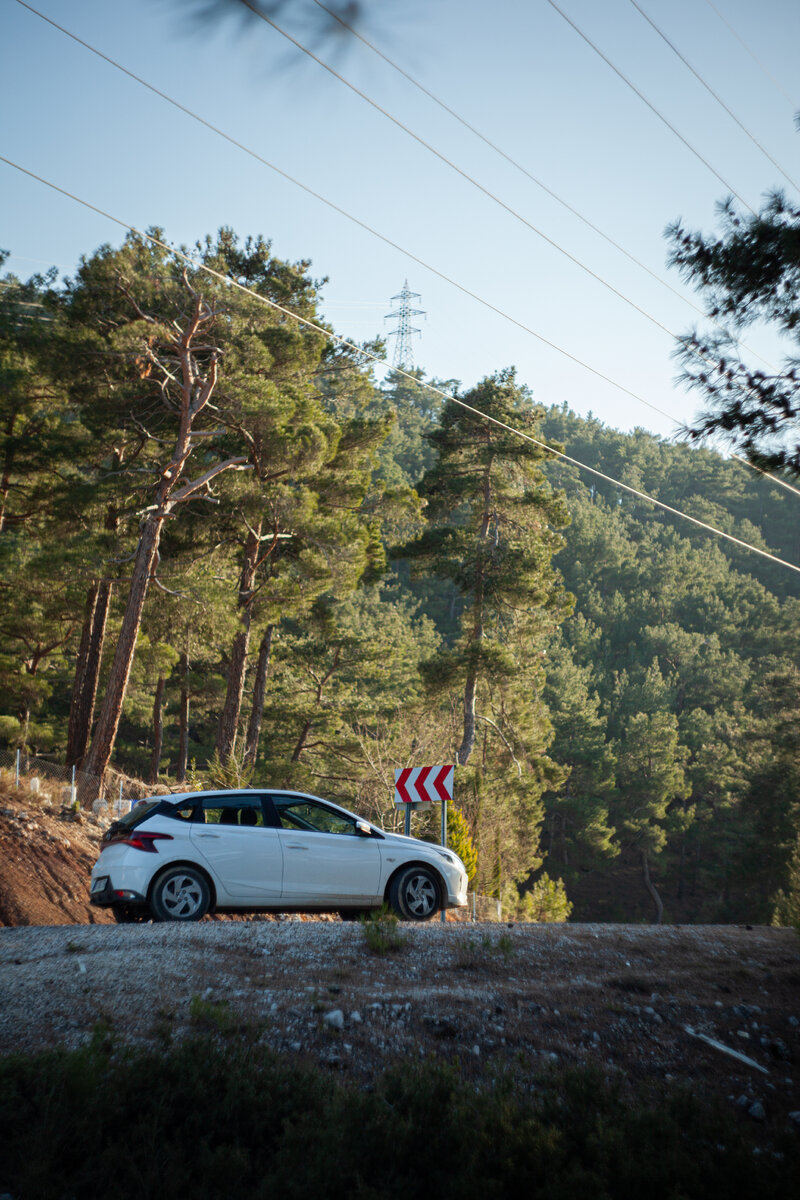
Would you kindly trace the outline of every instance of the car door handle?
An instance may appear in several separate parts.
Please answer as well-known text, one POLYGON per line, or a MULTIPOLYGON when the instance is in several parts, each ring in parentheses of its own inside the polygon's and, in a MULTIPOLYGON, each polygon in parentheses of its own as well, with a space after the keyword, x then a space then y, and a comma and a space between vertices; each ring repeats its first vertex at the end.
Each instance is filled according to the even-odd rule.
POLYGON ((291 849, 307 851, 309 848, 308 846, 300 844, 288 844, 286 848, 291 849))
POLYGON ((198 833, 197 837, 204 838, 210 838, 217 839, 220 835, 212 833, 208 833, 202 832, 204 833, 198 833))

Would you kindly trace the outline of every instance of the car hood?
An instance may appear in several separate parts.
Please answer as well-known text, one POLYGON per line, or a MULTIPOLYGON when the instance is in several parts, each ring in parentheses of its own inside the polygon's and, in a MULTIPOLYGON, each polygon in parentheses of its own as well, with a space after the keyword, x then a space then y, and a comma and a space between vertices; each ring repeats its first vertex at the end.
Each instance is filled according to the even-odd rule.
POLYGON ((461 862, 455 851, 421 839, 397 833, 381 830, 375 827, 377 831, 385 841, 391 844, 400 844, 407 848, 412 848, 432 854, 441 855, 444 850, 454 861, 461 862))

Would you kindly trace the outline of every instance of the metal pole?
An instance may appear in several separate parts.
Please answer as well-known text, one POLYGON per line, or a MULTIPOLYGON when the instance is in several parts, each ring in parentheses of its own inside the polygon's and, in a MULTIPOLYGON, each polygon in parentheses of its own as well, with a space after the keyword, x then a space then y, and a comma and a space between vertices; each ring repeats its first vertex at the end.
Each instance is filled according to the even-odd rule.
POLYGON ((20 785, 20 748, 17 748, 16 755, 15 785, 18 789, 20 785))
POLYGON ((76 783, 75 785, 76 768, 73 763, 71 774, 71 805, 74 805, 76 797, 76 783))
POLYGON ((122 778, 120 778, 119 789, 119 798, 117 812, 118 817, 122 814, 123 791, 123 783, 122 778))
MULTIPOLYGON (((446 849, 447 843, 447 801, 443 798, 441 806, 441 846, 446 849)), ((443 907, 440 914, 440 923, 446 923, 446 911, 443 907)))
POLYGON ((411 812, 412 804, 407 802, 405 806, 404 827, 404 832, 406 836, 411 836, 411 812))

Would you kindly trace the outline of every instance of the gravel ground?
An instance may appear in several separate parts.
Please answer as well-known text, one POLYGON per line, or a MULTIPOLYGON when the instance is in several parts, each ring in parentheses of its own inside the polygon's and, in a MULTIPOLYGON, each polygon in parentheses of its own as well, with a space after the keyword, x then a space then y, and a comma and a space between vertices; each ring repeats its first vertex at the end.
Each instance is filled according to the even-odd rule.
POLYGON ((129 1042, 152 1043, 198 1028, 223 1029, 253 1024, 275 1050, 365 1079, 397 1058, 436 1056, 458 1062, 468 1074, 500 1064, 537 1072, 552 1064, 596 1062, 640 1092, 678 1082, 737 1104, 748 1127, 800 1126, 800 942, 791 930, 763 928, 432 924, 400 927, 402 945, 392 953, 376 956, 356 923, 284 920, 170 925, 21 927, 0 929, 0 1052, 80 1045, 102 1020, 129 1042))

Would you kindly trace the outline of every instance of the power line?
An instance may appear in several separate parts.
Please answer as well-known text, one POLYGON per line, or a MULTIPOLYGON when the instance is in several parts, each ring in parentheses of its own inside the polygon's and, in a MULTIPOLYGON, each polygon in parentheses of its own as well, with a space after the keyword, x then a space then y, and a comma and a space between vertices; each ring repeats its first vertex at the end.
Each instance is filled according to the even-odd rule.
MULTIPOLYGON (((143 231, 0 154, 0 161, 139 237, 145 239, 198 270, 202 270, 225 285, 240 291, 301 325, 316 332, 380 366, 385 366, 384 361, 374 354, 261 294, 230 278, 180 249, 172 246, 151 234, 143 231)), ((455 396, 432 384, 421 381, 414 375, 398 367, 397 373, 478 417, 531 443, 557 458, 590 473, 594 476, 702 529, 800 574, 800 567, 661 501, 596 469, 532 436, 485 413, 455 396)))
POLYGON ((705 315, 702 309, 689 298, 641 261, 520 163, 408 72, 333 10, 329 8, 320 0, 313 0, 316 4, 423 94, 538 187, 605 241, 662 286, 666 288, 700 315, 705 315))
POLYGON ((546 1, 599 56, 614 72, 670 130, 723 185, 745 207, 755 216, 755 210, 741 196, 716 170, 708 161, 677 129, 588 36, 553 0, 546 1))
MULTIPOLYGON (((537 340, 624 394, 680 427, 681 422, 674 416, 618 382, 576 356, 427 262, 288 173, 169 95, 125 67, 115 60, 28 4, 25 0, 16 0, 20 5, 107 63, 254 159, 362 229, 415 262, 440 279, 537 340)), ((782 486, 800 496, 800 491, 788 483, 734 453, 730 456, 782 486)), ((693 352, 708 362, 708 357, 695 348, 693 352)))
MULTIPOLYGON (((558 353, 603 381, 677 425, 681 422, 673 416, 592 366, 440 270, 301 181, 209 121, 37 10, 23 0, 16 2, 124 74, 271 170, 384 243, 423 267, 434 275, 558 353)), ((671 338, 677 340, 676 335, 665 326, 660 326, 671 338)))
POLYGON ((674 53, 698 81, 736 124, 796 191, 800 192, 800 187, 786 172, 742 122, 685 57, 677 47, 641 6, 637 0, 629 0, 633 6, 674 53))
POLYGON ((796 102, 782 86, 776 78, 750 48, 727 19, 711 0, 705 0, 709 6, 728 29, 733 36, 742 46, 749 55, 784 98, 793 106, 796 102))
POLYGON ((261 10, 249 0, 239 0, 243 5, 373 108, 501 208, 604 287, 673 339, 677 340, 677 335, 660 321, 590 268, 471 175, 352 83, 261 10))

